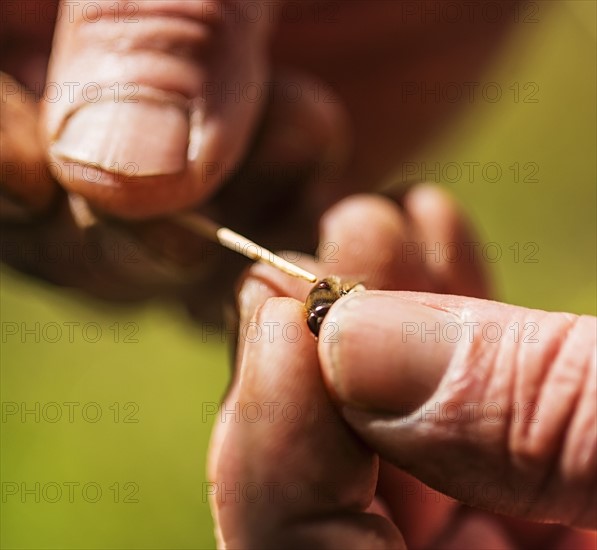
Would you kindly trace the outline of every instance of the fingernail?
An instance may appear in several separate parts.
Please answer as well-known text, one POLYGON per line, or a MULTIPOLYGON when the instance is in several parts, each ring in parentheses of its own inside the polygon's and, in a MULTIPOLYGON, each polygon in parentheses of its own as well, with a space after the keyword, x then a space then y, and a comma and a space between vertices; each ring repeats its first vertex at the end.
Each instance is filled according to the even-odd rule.
POLYGON ((386 294, 355 293, 339 302, 331 309, 322 327, 320 335, 319 353, 324 373, 332 385, 339 399, 347 405, 371 411, 382 411, 404 415, 416 409, 428 400, 437 388, 452 359, 457 343, 453 336, 459 325, 458 318, 449 313, 386 294))
POLYGON ((248 323, 252 318, 257 308, 265 302, 269 298, 275 296, 270 288, 264 283, 253 277, 249 276, 243 283, 238 295, 239 318, 241 323, 248 323))
POLYGON ((237 347, 235 356, 238 360, 243 357, 245 342, 247 338, 247 327, 259 307, 262 306, 267 299, 274 296, 271 288, 261 281, 249 275, 244 281, 238 293, 237 302, 239 314, 237 347))
POLYGON ((101 102, 85 106, 78 110, 66 121, 65 125, 51 149, 53 154, 79 163, 94 163, 107 171, 132 176, 150 176, 172 174, 182 172, 186 165, 190 126, 188 114, 181 106, 169 103, 161 104, 156 101, 141 99, 136 103, 112 102, 101 102))

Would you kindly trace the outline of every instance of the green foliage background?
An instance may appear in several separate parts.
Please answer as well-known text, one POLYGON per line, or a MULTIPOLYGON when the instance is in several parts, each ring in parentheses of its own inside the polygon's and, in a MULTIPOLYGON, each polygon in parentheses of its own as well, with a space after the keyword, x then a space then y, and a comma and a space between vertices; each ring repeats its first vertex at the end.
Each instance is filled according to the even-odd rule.
MULTIPOLYGON (((206 342, 199 328, 189 323, 184 311, 157 301, 134 309, 115 308, 72 291, 57 289, 2 268, 0 294, 2 323, 95 322, 104 331, 98 343, 86 343, 82 338, 54 343, 21 343, 17 337, 6 337, 1 349, 1 402, 97 402, 104 416, 96 423, 82 421, 79 408, 74 422, 20 422, 17 415, 1 423, 1 482, 80 482, 73 504, 64 496, 58 503, 34 502, 34 497, 7 496, 1 503, 1 548, 124 549, 201 549, 214 547, 213 527, 204 491, 206 450, 213 417, 203 415, 205 405, 218 403, 228 379, 228 346, 214 338, 206 342), (116 342, 111 327, 117 321, 123 338, 127 321, 138 324, 137 343, 116 342), (97 503, 86 502, 79 496, 82 484, 97 482, 104 492, 97 503), (137 502, 124 502, 126 482, 138 484, 137 502), (120 483, 119 503, 115 501, 113 483, 120 483), (133 413, 136 423, 124 422, 126 413, 133 413), (116 422, 114 408, 121 412, 116 422)), ((499 102, 474 101, 454 126, 420 156, 429 166, 451 162, 495 162, 504 168, 502 178, 493 184, 482 179, 445 184, 459 197, 477 225, 484 240, 499 243, 504 255, 493 267, 499 300, 526 306, 591 314, 596 313, 596 58, 595 3, 591 1, 540 3, 539 22, 515 25, 514 34, 496 64, 489 69, 483 80, 498 82, 504 94, 499 102), (522 181, 530 172, 522 170, 518 183, 508 165, 537 163, 536 182, 522 181), (517 262, 510 246, 536 243, 535 263, 524 262, 531 250, 522 248, 517 262), (538 84, 537 103, 524 102, 530 91, 521 87, 529 81, 538 84), (520 82, 520 98, 516 103, 511 86, 520 82)))

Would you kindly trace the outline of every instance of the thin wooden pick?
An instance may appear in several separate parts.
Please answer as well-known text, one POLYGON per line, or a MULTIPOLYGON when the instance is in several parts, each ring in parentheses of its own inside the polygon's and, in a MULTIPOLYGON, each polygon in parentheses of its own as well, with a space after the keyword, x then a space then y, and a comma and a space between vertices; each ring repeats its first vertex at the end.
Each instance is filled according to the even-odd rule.
POLYGON ((173 216, 173 220, 190 230, 231 250, 241 254, 253 260, 267 263, 289 275, 305 280, 312 283, 317 281, 317 276, 287 261, 252 241, 228 228, 221 226, 197 213, 184 213, 173 216))

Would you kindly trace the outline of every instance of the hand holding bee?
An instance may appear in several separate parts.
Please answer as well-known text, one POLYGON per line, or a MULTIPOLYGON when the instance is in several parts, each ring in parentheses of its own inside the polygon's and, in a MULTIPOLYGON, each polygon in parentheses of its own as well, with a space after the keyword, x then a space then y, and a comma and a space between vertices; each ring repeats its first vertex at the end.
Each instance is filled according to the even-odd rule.
MULTIPOLYGON (((470 237, 454 203, 442 192, 424 185, 407 193, 402 211, 385 199, 363 196, 346 199, 323 218, 320 254, 328 242, 337 243, 337 261, 331 268, 325 257, 300 259, 299 265, 323 278, 332 272, 344 279, 366 280, 368 288, 386 289, 399 287, 427 292, 365 290, 341 296, 328 308, 328 292, 336 298, 337 278, 319 288, 257 263, 249 270, 239 294, 241 325, 236 379, 227 397, 225 409, 258 403, 278 406, 267 419, 219 423, 212 438, 209 478, 221 486, 246 483, 298 488, 301 498, 293 499, 274 494, 271 499, 231 501, 216 493, 211 502, 218 525, 219 544, 247 547, 302 547, 400 548, 475 547, 480 538, 502 548, 517 548, 530 542, 548 548, 592 548, 595 538, 587 532, 571 531, 562 524, 592 529, 595 507, 589 493, 595 481, 594 470, 574 449, 585 449, 594 466, 595 440, 589 436, 595 426, 595 318, 577 318, 570 333, 570 316, 527 310, 480 299, 429 293, 435 287, 446 293, 480 296, 486 288, 481 267, 463 263, 447 265, 402 262, 396 251, 414 235, 426 235, 430 242, 466 242, 470 237), (475 416, 447 422, 432 412, 437 408, 478 402, 480 412, 488 402, 498 402, 504 410, 513 410, 512 393, 502 393, 517 370, 520 377, 544 373, 535 434, 525 433, 523 424, 506 425, 475 416), (470 343, 416 338, 411 327, 462 327, 464 322, 507 324, 518 319, 536 322, 551 335, 537 344, 505 343, 498 347, 477 337, 470 343), (313 310, 323 292, 326 313, 316 342, 305 320, 305 303, 313 310), (554 459, 568 472, 566 478, 548 474, 549 496, 539 490, 554 459), (557 380, 562 367, 574 378, 576 391, 563 393, 557 380), (483 491, 458 491, 464 487, 498 487, 501 499, 491 501, 483 491), (560 341, 563 356, 556 360, 544 350, 560 341), (524 519, 553 521, 562 525, 531 524, 524 519), (263 328, 261 339, 248 332, 251 326, 263 328), (291 418, 279 413, 291 404, 295 413, 291 418), (529 365, 516 363, 524 348, 529 365), (566 438, 566 447, 560 450, 551 443, 566 438), (456 514, 459 499, 470 506, 456 514), (571 425, 560 421, 574 410, 571 425), (427 417, 416 412, 427 403, 427 417), (256 518, 267 518, 267 528, 256 518), (507 519, 490 512, 507 513, 507 519), (409 520, 424 517, 426 522, 409 520)), ((529 380, 514 399, 532 402, 540 389, 529 380)))

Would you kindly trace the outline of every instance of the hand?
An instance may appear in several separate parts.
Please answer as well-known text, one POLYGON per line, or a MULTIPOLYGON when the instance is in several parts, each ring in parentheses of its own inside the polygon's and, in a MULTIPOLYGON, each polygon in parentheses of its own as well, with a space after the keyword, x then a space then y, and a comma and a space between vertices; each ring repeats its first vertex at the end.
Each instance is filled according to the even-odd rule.
MULTIPOLYGON (((78 286, 107 298, 131 300, 158 294, 173 294, 206 317, 238 274, 241 262, 231 254, 197 238, 165 219, 124 223, 105 214, 129 219, 161 216, 203 202, 203 212, 267 245, 273 238, 290 246, 309 246, 309 239, 297 240, 298 220, 307 225, 321 208, 313 198, 315 186, 328 179, 321 166, 336 178, 346 154, 347 134, 344 112, 329 91, 325 103, 306 93, 291 102, 283 95, 289 87, 310 90, 325 88, 317 79, 279 67, 270 71, 263 52, 268 17, 249 25, 238 13, 240 4, 225 7, 237 10, 237 18, 218 3, 172 1, 111 4, 63 3, 47 78, 48 90, 81 90, 89 83, 112 82, 127 90, 102 88, 103 101, 86 101, 79 95, 61 93, 59 101, 46 100, 40 115, 35 95, 6 75, 2 75, 2 240, 3 260, 24 271, 63 284, 78 286), (194 136, 203 135, 201 150, 193 162, 186 163, 187 137, 179 143, 163 134, 170 126, 153 122, 148 129, 141 126, 162 115, 174 124, 181 123, 171 102, 174 88, 184 89, 190 106, 199 109, 193 115, 194 136), (84 196, 97 218, 91 227, 67 201, 63 189, 84 196), (148 164, 175 158, 184 160, 186 168, 148 175, 148 164), (96 123, 83 124, 73 135, 72 125, 99 110, 116 110, 118 120, 103 115, 96 123), (129 38, 114 64, 113 46, 125 30, 129 38), (106 17, 98 22, 84 15, 99 6, 106 17), (240 87, 244 93, 240 99, 224 94, 225 89, 240 87), (246 99, 247 86, 261 94, 260 102, 246 99), (139 118, 136 124, 124 122, 126 112, 139 118), (226 180, 227 185, 214 197, 212 192, 226 180), (134 68, 132 72, 115 76, 123 67, 134 68), (81 144, 91 138, 94 147, 81 144), (84 175, 94 173, 94 182, 84 175), (124 158, 107 158, 114 153, 124 158)), ((49 44, 31 40, 36 55, 26 56, 16 48, 7 50, 2 64, 39 92, 43 85, 42 59, 49 54, 49 44)), ((16 13, 9 27, 14 34, 33 32, 38 38, 44 18, 36 17, 34 27, 17 28, 29 19, 16 13)), ((50 24, 49 3, 44 0, 29 6, 27 12, 42 13, 50 24)))
MULTIPOLYGON (((73 194, 67 198, 50 174, 43 147, 37 137, 38 108, 32 97, 7 75, 0 74, 3 91, 14 90, 18 93, 3 93, 1 138, 2 168, 0 214, 3 261, 21 270, 62 285, 76 286, 108 299, 134 300, 157 294, 177 296, 204 317, 214 317, 219 311, 224 291, 230 289, 246 259, 199 238, 165 218, 130 223, 95 215, 92 224, 79 212, 80 198, 73 194)), ((313 248, 308 227, 322 208, 313 189, 322 182, 321 163, 337 166, 344 156, 343 115, 337 104, 315 103, 307 97, 290 104, 277 92, 272 94, 259 134, 255 138, 248 158, 238 172, 231 174, 226 186, 203 209, 204 213, 267 246, 274 247, 283 242, 291 246, 313 248), (295 124, 292 136, 285 127, 295 124), (258 184, 261 193, 254 192, 258 184)), ((291 74, 278 73, 279 82, 297 81, 291 74)), ((306 87, 311 81, 302 75, 301 80, 306 87)))
MULTIPOLYGON (((306 328, 302 304, 291 298, 268 298, 287 295, 303 300, 309 288, 257 265, 249 273, 240 292, 241 336, 236 380, 220 410, 210 456, 210 493, 220 546, 238 547, 402 548, 407 541, 409 548, 519 548, 592 548, 594 535, 557 526, 521 522, 530 519, 595 530, 596 391, 594 318, 527 310, 480 299, 426 293, 369 291, 341 299, 330 309, 317 344, 306 328), (448 495, 473 507, 460 509, 448 495), (469 342, 464 328, 476 327, 469 342), (498 325, 502 331, 500 341, 494 341, 498 325), (429 333, 422 343, 423 322, 429 333), (415 480, 441 491, 437 493, 415 480)), ((451 200, 433 188, 421 187, 407 194, 403 213, 381 198, 351 197, 333 209, 323 220, 321 254, 326 243, 339 242, 335 272, 349 276, 370 273, 370 282, 417 280, 421 288, 455 281, 467 295, 458 271, 477 274, 468 287, 478 296, 484 293, 479 266, 401 261, 400 254, 387 252, 404 249, 403 243, 419 243, 408 234, 427 235, 429 246, 471 241, 451 200)), ((304 265, 329 274, 330 265, 304 260, 304 265)))
POLYGON ((398 2, 301 3, 297 19, 296 4, 251 3, 263 15, 257 18, 239 2, 200 1, 63 3, 52 49, 52 2, 32 0, 23 8, 16 2, 7 7, 7 47, 3 49, 2 68, 39 93, 49 83, 39 123, 35 94, 27 93, 6 78, 2 83, 2 125, 2 171, 4 260, 24 271, 111 298, 134 299, 157 293, 176 293, 192 304, 205 304, 221 280, 223 287, 237 274, 236 263, 223 253, 211 254, 209 247, 164 222, 120 223, 104 219, 91 231, 82 229, 68 207, 63 189, 83 195, 98 212, 129 220, 163 216, 176 210, 199 206, 225 224, 267 244, 310 251, 312 227, 325 208, 352 191, 371 189, 414 153, 458 106, 452 102, 425 102, 415 93, 408 103, 395 101, 405 81, 473 80, 491 58, 511 20, 512 3, 504 0, 503 19, 462 26, 441 20, 418 26, 417 13, 406 14, 398 2), (57 261, 44 261, 44 251, 75 242, 75 256, 63 250, 57 261), (101 250, 101 261, 87 262, 84 247, 101 250), (402 54, 414 44, 425 44, 406 59, 402 54), (439 55, 447 76, 436 74, 439 55), (250 100, 248 93, 258 90, 261 101, 250 100), (289 90, 299 90, 299 100, 287 95, 289 90), (419 40, 431 33, 437 41, 419 40), (56 182, 46 168, 49 159, 56 182), (368 80, 364 94, 363 73, 368 80))

